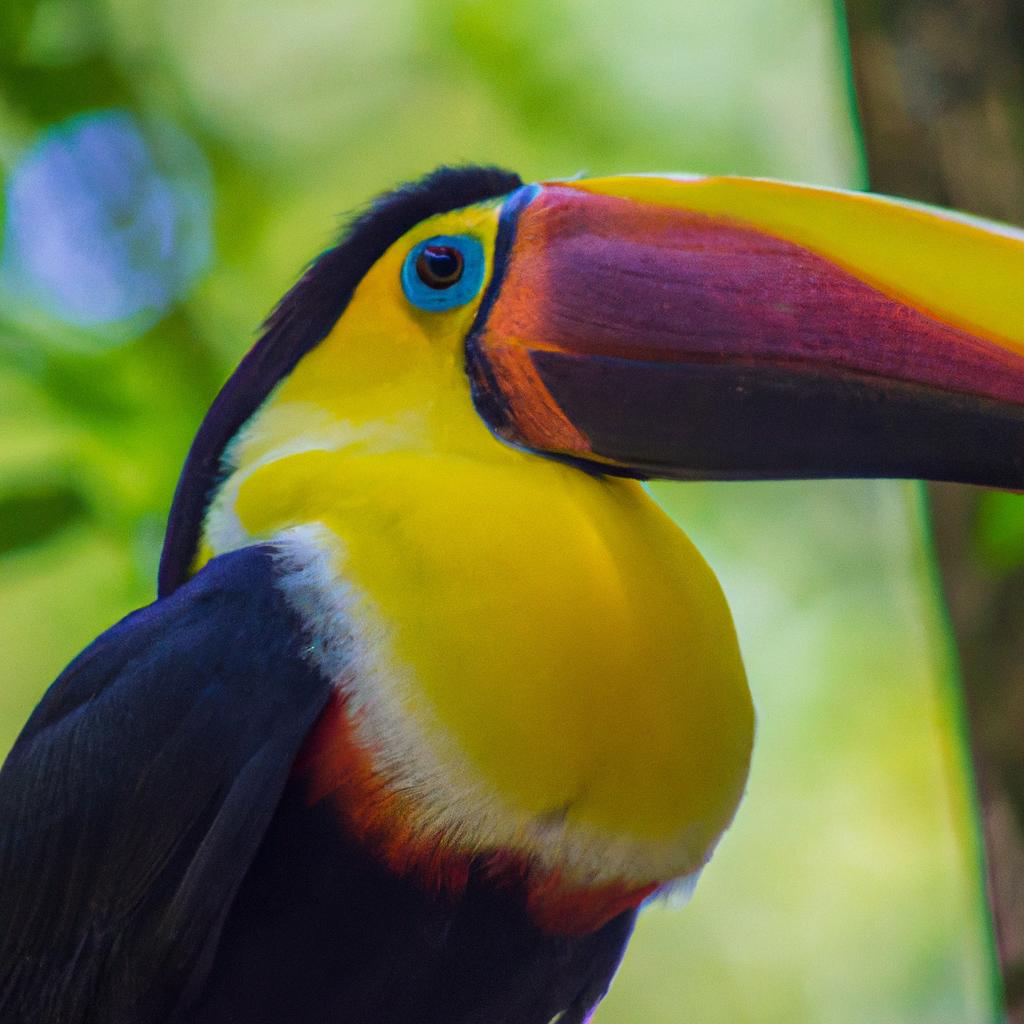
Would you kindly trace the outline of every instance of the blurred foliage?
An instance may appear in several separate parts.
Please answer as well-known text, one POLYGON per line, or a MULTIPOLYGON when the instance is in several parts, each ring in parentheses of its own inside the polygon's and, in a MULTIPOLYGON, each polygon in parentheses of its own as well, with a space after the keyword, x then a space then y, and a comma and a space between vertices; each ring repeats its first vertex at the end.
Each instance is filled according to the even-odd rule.
POLYGON ((683 1006, 703 1021, 951 1022, 996 1020, 976 865, 965 864, 964 827, 972 811, 970 785, 963 773, 958 701, 925 544, 927 521, 918 486, 843 481, 837 482, 712 485, 693 488, 658 483, 655 494, 693 537, 719 574, 733 609, 759 711, 758 734, 750 783, 743 808, 683 914, 661 909, 642 918, 637 937, 651 941, 629 957, 606 1005, 614 1021, 684 1021, 683 1006))
MULTIPOLYGON (((1017 0, 848 0, 853 56, 872 188, 1020 224, 1024 220, 1024 6, 1017 0)), ((1024 1023, 1024 666, 1024 500, 1020 495, 935 484, 930 488, 938 561, 960 659, 973 755, 979 782, 987 855, 987 877, 1010 1020, 1024 1023)))
MULTIPOLYGON (((164 518, 186 448, 208 404, 274 301, 337 230, 336 216, 356 209, 376 192, 442 162, 498 162, 533 178, 636 169, 750 173, 857 186, 861 167, 831 0, 720 0, 718 4, 552 0, 496 5, 477 0, 400 0, 387 4, 260 0, 5 0, 0 5, 0 173, 6 186, 44 131, 93 110, 126 110, 144 125, 175 124, 201 148, 210 167, 215 254, 212 269, 159 322, 132 341, 118 323, 90 330, 61 323, 50 309, 0 302, 0 609, 5 655, 0 671, 0 750, 10 742, 44 687, 79 648, 132 607, 151 599, 164 518)), ((980 1021, 993 1019, 986 932, 954 692, 924 550, 923 519, 910 490, 899 485, 659 486, 655 493, 708 553, 734 606, 759 710, 759 740, 749 798, 687 911, 648 910, 600 1021, 980 1021)))
POLYGON ((975 526, 976 531, 975 538, 978 552, 983 562, 996 571, 1008 571, 1024 564, 1024 496, 1007 492, 990 491, 979 496, 975 526))

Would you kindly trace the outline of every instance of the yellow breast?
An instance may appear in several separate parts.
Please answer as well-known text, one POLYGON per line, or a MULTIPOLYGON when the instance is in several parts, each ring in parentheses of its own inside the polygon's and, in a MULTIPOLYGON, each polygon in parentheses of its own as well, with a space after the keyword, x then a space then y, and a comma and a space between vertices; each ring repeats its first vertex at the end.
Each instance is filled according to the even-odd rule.
POLYGON ((268 536, 299 521, 323 523, 340 541, 338 573, 360 597, 354 614, 366 634, 387 637, 377 649, 389 672, 413 680, 403 693, 404 712, 459 750, 483 784, 528 817, 560 816, 587 829, 646 842, 676 844, 684 832, 693 856, 710 846, 732 816, 744 783, 752 738, 753 714, 731 619, 715 577, 687 539, 634 482, 591 477, 573 468, 523 455, 491 464, 411 453, 353 455, 342 451, 313 451, 287 456, 260 469, 240 489, 235 510, 251 536, 268 536))

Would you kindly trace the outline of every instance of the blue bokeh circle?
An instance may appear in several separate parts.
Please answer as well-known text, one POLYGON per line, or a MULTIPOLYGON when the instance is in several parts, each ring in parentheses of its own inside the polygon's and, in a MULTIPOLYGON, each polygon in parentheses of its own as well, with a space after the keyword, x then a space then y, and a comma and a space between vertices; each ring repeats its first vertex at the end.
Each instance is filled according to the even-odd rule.
POLYGON ((109 343, 126 340, 148 329, 189 293, 210 262, 212 245, 212 179, 204 156, 194 141, 179 128, 164 122, 144 122, 131 112, 116 109, 84 113, 49 127, 17 161, 6 184, 0 276, 2 304, 42 314, 77 328, 100 331, 109 343))

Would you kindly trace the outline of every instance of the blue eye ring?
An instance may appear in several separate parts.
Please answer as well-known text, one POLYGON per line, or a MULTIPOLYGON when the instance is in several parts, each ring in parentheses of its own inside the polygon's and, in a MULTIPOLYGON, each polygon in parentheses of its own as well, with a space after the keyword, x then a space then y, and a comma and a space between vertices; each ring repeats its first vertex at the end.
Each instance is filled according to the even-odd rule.
POLYGON ((410 250, 402 266, 401 281, 405 296, 414 306, 429 311, 442 311, 466 304, 478 295, 483 284, 485 268, 484 250, 479 240, 469 235, 439 235, 423 240, 410 250))

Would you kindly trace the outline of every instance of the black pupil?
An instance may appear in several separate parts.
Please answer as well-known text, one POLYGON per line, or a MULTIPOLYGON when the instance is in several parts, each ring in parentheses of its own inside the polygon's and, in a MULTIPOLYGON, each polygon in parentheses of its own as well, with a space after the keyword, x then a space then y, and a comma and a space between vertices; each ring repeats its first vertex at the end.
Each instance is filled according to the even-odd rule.
POLYGON ((463 255, 456 247, 437 245, 430 245, 423 248, 416 261, 416 270, 421 282, 434 289, 444 289, 452 286, 461 278, 463 270, 463 255))

